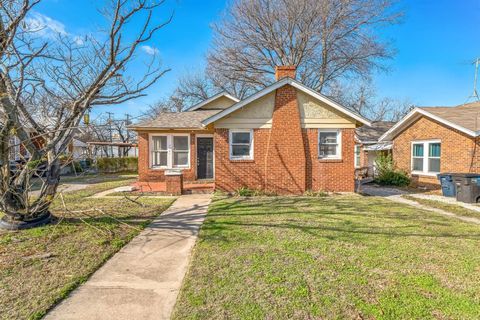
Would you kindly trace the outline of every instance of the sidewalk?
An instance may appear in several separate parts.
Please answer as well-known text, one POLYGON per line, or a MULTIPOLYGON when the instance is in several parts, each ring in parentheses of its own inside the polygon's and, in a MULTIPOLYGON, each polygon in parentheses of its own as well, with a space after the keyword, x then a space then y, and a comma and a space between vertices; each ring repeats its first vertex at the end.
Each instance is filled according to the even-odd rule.
POLYGON ((105 265, 95 272, 89 280, 72 293, 69 297, 48 313, 45 319, 100 319, 104 320, 111 319, 119 320, 126 319, 169 319, 190 260, 190 255, 211 200, 212 194, 182 195, 160 216, 138 236, 134 239, 109 260, 105 265))

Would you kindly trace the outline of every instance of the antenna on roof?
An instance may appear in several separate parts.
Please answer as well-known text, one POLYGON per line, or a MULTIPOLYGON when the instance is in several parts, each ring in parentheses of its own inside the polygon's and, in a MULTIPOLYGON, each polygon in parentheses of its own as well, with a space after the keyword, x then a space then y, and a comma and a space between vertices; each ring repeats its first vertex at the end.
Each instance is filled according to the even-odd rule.
POLYGON ((477 87, 478 71, 480 63, 480 58, 477 58, 474 63, 475 65, 475 72, 474 81, 473 92, 469 99, 471 98, 475 98, 480 101, 480 98, 477 91, 477 87))

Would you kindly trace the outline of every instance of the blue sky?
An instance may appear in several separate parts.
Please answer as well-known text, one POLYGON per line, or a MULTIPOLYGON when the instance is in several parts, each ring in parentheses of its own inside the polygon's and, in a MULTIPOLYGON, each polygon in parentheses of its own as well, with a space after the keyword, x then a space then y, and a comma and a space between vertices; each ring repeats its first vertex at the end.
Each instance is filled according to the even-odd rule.
MULTIPOLYGON (((390 72, 375 75, 374 80, 379 96, 407 99, 417 105, 452 105, 464 103, 472 91, 474 71, 473 60, 480 55, 480 29, 478 25, 480 21, 480 0, 405 0, 400 2, 406 13, 402 24, 388 28, 380 36, 392 41, 397 51, 396 57, 388 62, 390 72)), ((149 50, 159 50, 164 66, 173 69, 154 86, 148 90, 148 96, 122 105, 97 108, 93 113, 98 114, 108 111, 114 112, 118 118, 127 113, 138 115, 150 104, 162 97, 166 97, 175 88, 178 77, 188 73, 202 70, 205 64, 205 55, 209 47, 211 39, 210 24, 218 19, 225 7, 225 1, 169 0, 156 18, 159 22, 166 17, 174 10, 174 18, 171 24, 162 29, 142 53, 147 55, 149 50)), ((35 8, 35 13, 48 21, 53 27, 74 35, 79 35, 93 31, 98 23, 97 3, 92 0, 43 0, 41 4, 35 8)))

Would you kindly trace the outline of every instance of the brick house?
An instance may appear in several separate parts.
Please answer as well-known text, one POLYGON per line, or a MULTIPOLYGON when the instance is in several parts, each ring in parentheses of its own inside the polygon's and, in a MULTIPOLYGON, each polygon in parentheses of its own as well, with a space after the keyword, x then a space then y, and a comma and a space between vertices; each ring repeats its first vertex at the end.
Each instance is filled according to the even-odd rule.
POLYGON ((393 141, 393 157, 397 166, 410 174, 414 182, 423 186, 435 186, 439 184, 437 174, 443 172, 480 173, 480 163, 479 144, 480 124, 479 120, 480 110, 480 102, 476 102, 452 107, 427 107, 415 108, 381 137, 379 141, 393 141))
POLYGON ((380 137, 392 127, 397 122, 387 121, 372 121, 370 126, 363 126, 356 129, 355 136, 356 145, 355 146, 355 168, 365 177, 373 178, 375 171, 375 162, 378 156, 382 153, 391 153, 392 145, 391 141, 385 141, 381 142, 379 141, 380 137))
POLYGON ((182 177, 185 182, 204 181, 213 181, 217 189, 231 192, 243 187, 266 190, 280 194, 302 194, 307 190, 354 191, 354 161, 355 129, 364 124, 371 125, 366 119, 295 80, 295 67, 276 67, 276 82, 241 101, 227 93, 221 93, 181 113, 164 113, 155 120, 143 122, 131 127, 138 132, 139 158, 139 183, 168 182, 173 170, 181 170, 182 177))

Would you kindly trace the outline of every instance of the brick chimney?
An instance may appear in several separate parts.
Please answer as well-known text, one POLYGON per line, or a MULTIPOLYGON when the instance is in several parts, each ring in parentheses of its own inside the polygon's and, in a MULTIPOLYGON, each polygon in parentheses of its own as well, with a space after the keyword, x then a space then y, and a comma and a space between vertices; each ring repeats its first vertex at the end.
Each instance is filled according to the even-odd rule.
POLYGON ((282 78, 289 77, 293 79, 295 79, 296 75, 296 67, 294 66, 277 66, 275 69, 275 80, 278 81, 282 79, 282 78))
MULTIPOLYGON (((306 157, 301 124, 300 113, 298 106, 296 89, 290 85, 284 85, 276 90, 274 108, 269 140, 267 149, 266 160, 265 182, 267 190, 281 194, 301 194, 305 192, 306 186, 306 157)), ((282 66, 276 68, 276 78, 279 80, 285 77, 295 78, 295 66, 282 66)))

